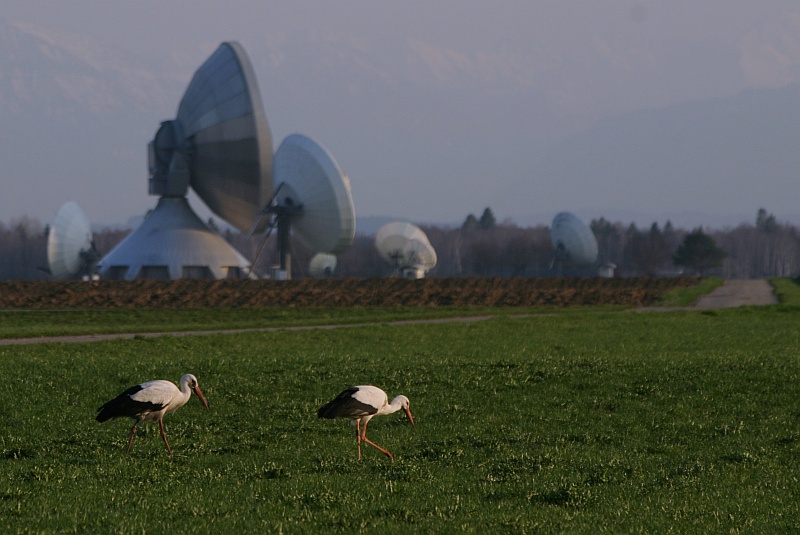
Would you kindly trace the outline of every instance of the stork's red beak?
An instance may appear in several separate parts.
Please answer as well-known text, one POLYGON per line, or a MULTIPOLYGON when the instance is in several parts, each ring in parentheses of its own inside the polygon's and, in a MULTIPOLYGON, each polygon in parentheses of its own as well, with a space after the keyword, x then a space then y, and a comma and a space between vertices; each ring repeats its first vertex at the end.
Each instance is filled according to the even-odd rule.
POLYGON ((205 407, 207 409, 209 409, 209 406, 201 390, 200 390, 199 386, 195 386, 193 390, 205 407))
POLYGON ((413 417, 410 411, 410 409, 406 408, 404 408, 404 410, 411 424, 415 427, 415 425, 413 417))

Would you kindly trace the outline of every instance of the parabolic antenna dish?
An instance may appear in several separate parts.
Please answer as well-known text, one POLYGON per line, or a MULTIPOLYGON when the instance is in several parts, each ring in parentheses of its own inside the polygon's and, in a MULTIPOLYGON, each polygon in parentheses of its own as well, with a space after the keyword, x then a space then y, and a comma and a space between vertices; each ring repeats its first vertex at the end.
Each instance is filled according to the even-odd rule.
POLYGON ((301 240, 309 249, 334 254, 344 252, 353 241, 355 232, 355 213, 349 180, 327 150, 306 136, 295 134, 287 137, 281 144, 274 157, 272 170, 277 205, 282 208, 300 208, 291 214, 291 232, 301 240))
POLYGON ((150 194, 170 197, 185 196, 190 185, 213 212, 241 230, 249 229, 258 213, 272 198, 272 142, 257 83, 250 61, 241 45, 235 42, 224 42, 196 71, 179 105, 176 119, 163 122, 149 148, 150 194))
POLYGON ((80 208, 77 203, 70 201, 60 207, 48 234, 47 251, 48 262, 51 275, 57 279, 64 279, 73 278, 88 273, 99 258, 94 247, 90 223, 88 219, 80 208))
POLYGON ((335 270, 337 265, 337 257, 334 255, 326 253, 318 253, 310 260, 309 270, 312 276, 316 278, 323 278, 331 276, 335 270))
POLYGON ((376 234, 375 243, 377 249, 382 258, 399 269, 414 267, 420 268, 426 272, 434 268, 437 262, 437 256, 425 233, 418 227, 410 223, 404 222, 391 222, 381 227, 376 234))
POLYGON ((596 239, 589 226, 572 213, 568 212, 560 212, 554 217, 551 228, 551 242, 556 251, 557 255, 562 254, 575 265, 589 265, 596 261, 598 253, 598 247, 596 239))

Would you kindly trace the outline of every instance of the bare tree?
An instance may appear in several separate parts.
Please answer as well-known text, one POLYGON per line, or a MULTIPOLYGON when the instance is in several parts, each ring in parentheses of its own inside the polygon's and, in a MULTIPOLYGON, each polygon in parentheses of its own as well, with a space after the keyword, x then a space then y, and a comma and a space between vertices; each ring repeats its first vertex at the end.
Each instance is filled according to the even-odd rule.
POLYGON ((645 274, 651 276, 656 276, 661 268, 669 261, 672 255, 667 239, 655 221, 651 226, 649 232, 634 232, 630 237, 630 242, 631 258, 633 266, 645 274))

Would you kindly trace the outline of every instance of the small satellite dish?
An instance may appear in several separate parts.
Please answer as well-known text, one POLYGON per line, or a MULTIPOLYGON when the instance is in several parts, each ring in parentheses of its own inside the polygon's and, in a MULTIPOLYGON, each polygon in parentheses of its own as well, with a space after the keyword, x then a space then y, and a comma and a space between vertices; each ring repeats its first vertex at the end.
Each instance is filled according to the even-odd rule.
POLYGON ((274 228, 278 228, 278 245, 280 253, 280 268, 285 274, 285 278, 290 278, 290 251, 289 240, 290 232, 311 250, 332 254, 342 253, 351 245, 355 234, 355 213, 349 180, 328 151, 306 136, 295 134, 287 137, 281 144, 274 157, 272 171, 275 195, 262 211, 250 233, 258 232, 269 226, 268 234, 274 228))
POLYGON ((92 276, 100 256, 95 247, 89 221, 77 203, 70 201, 61 206, 48 233, 47 240, 47 255, 50 274, 56 279, 67 279, 92 276))
POLYGON ((576 266, 585 266, 593 264, 597 260, 598 250, 597 241, 591 229, 576 216, 569 212, 560 212, 554 217, 551 228, 551 242, 555 250, 551 265, 556 264, 560 272, 564 263, 568 262, 576 266))
POLYGON ((314 278, 326 278, 331 276, 335 270, 337 265, 337 257, 334 255, 326 253, 318 253, 310 260, 309 271, 314 278))
POLYGON ((391 222, 381 227, 376 234, 375 243, 377 249, 382 258, 392 265, 395 269, 395 275, 400 275, 406 278, 421 278, 429 271, 434 268, 437 262, 437 256, 425 233, 418 227, 410 223, 404 222, 391 222))
POLYGON ((162 122, 148 148, 149 193, 160 197, 158 204, 135 231, 119 244, 100 263, 100 274, 105 278, 226 278, 253 277, 250 264, 217 233, 200 221, 189 205, 186 196, 190 187, 213 212, 240 230, 248 229, 261 209, 272 197, 272 141, 253 68, 243 48, 237 42, 225 42, 198 68, 181 99, 175 119, 162 122))

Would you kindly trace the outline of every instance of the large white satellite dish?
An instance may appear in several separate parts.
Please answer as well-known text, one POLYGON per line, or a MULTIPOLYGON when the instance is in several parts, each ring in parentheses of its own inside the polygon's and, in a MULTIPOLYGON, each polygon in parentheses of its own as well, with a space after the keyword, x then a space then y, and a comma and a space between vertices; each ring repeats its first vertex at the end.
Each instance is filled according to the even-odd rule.
POLYGON ((162 123, 150 145, 150 194, 166 196, 185 196, 190 186, 212 211, 242 231, 249 229, 258 212, 272 197, 271 167, 272 163, 272 141, 253 68, 243 48, 236 42, 223 43, 195 73, 179 105, 176 118, 162 123))
POLYGON ((553 263, 557 264, 560 270, 566 261, 576 266, 585 266, 593 264, 596 260, 598 255, 598 247, 596 239, 589 226, 572 213, 568 212, 560 212, 554 217, 551 228, 551 242, 555 250, 553 263))
POLYGON ((47 235, 47 255, 50 274, 56 279, 68 279, 92 275, 98 260, 99 256, 95 248, 89 220, 80 208, 77 203, 70 201, 60 207, 47 235))
POLYGON ((190 186, 213 212, 240 230, 248 229, 260 210, 272 197, 272 142, 257 83, 250 61, 241 45, 235 42, 224 42, 196 71, 179 105, 176 118, 163 122, 148 147, 149 193, 161 197, 157 205, 141 225, 100 262, 100 274, 105 278, 146 278, 227 277, 252 276, 250 263, 195 215, 185 199, 190 186))
POLYGON ((298 134, 292 134, 283 141, 274 155, 272 173, 275 193, 273 199, 263 210, 252 231, 263 230, 268 223, 270 230, 277 227, 280 256, 280 268, 286 278, 291 278, 290 270, 289 235, 295 236, 311 250, 331 254, 341 254, 351 245, 355 234, 355 213, 349 180, 328 151, 308 137, 298 134))
POLYGON ((394 267, 396 275, 401 275, 407 278, 421 278, 426 273, 435 267, 437 260, 436 252, 430 243, 426 234, 418 227, 408 222, 391 222, 381 227, 376 234, 375 244, 380 256, 394 267))

